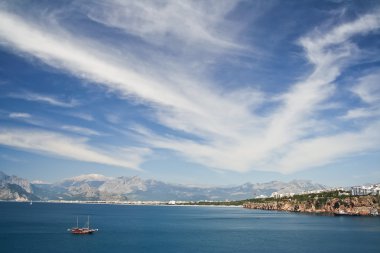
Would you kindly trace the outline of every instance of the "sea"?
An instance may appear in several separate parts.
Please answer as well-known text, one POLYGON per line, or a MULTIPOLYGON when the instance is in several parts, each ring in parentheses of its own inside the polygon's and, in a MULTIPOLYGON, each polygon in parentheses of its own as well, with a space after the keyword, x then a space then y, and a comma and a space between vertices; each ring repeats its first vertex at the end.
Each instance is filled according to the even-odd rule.
POLYGON ((304 253, 339 252, 349 253, 380 252, 380 217, 340 217, 245 209, 241 207, 179 206, 140 206, 124 205, 90 204, 32 203, 0 202, 0 252, 8 253, 13 252, 46 253, 61 252, 67 253, 74 252, 87 252, 91 253, 104 252, 161 252, 192 253, 203 252, 207 253, 218 252, 240 253, 245 252, 291 253, 300 252, 304 253), (82 226, 90 216, 90 226, 100 230, 90 235, 72 235, 66 229, 76 226, 76 219, 77 215, 82 226))

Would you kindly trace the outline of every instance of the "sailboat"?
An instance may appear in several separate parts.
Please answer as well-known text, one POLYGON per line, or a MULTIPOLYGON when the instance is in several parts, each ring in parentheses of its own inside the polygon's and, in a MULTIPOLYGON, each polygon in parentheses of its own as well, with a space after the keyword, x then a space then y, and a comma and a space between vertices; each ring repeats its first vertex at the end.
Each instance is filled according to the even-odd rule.
POLYGON ((80 228, 78 224, 78 215, 77 218, 77 226, 73 228, 67 230, 73 234, 91 234, 99 230, 97 229, 90 228, 90 220, 88 215, 87 225, 86 223, 87 226, 80 228))

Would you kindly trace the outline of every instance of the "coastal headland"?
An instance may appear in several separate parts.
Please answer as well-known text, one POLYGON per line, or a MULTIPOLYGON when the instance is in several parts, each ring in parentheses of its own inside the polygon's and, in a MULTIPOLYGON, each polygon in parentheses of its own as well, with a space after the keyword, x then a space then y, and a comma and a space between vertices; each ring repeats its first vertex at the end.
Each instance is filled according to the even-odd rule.
POLYGON ((358 196, 342 195, 338 192, 333 192, 320 194, 300 195, 295 195, 292 197, 277 198, 254 199, 246 201, 243 205, 244 208, 254 209, 282 211, 308 213, 339 215, 356 216, 378 216, 380 212, 380 204, 379 206, 380 197, 371 195, 365 196, 358 196))

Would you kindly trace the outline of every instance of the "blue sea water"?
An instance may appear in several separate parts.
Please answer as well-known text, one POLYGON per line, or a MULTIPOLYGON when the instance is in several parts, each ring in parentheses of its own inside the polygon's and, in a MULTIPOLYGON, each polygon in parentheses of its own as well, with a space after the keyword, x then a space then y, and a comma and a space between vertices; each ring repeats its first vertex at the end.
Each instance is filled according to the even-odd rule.
POLYGON ((148 206, 78 204, 28 203, 20 203, 0 202, 0 252, 29 252, 33 253, 58 252, 131 252, 135 253, 144 252, 174 252, 178 253, 195 252, 268 252, 272 253, 295 252, 311 253, 316 252, 356 252, 380 252, 380 217, 344 217, 324 216, 279 212, 252 210, 240 208, 222 207, 148 206), (76 216, 79 216, 80 223, 84 224, 88 214, 91 218, 91 226, 100 229, 97 233, 90 235, 73 235, 66 231, 69 228, 76 225, 76 216))

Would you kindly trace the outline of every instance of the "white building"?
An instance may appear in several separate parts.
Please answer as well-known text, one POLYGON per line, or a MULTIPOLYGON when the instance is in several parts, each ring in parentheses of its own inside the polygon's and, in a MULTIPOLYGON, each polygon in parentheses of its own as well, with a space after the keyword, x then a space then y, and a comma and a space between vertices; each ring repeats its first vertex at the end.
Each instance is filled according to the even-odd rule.
POLYGON ((376 185, 372 190, 372 194, 375 195, 380 195, 380 185, 376 185))
POLYGON ((255 197, 257 198, 255 199, 260 199, 267 198, 267 196, 265 195, 260 195, 255 197))
POLYGON ((366 195, 371 195, 369 194, 376 195, 380 195, 380 185, 372 185, 370 186, 357 186, 351 187, 351 194, 355 196, 366 195))
POLYGON ((365 186, 355 186, 351 188, 351 194, 355 196, 364 195, 366 195, 370 194, 370 188, 365 186))
POLYGON ((292 197, 296 194, 294 193, 283 193, 273 192, 270 197, 273 198, 277 198, 288 197, 292 197))
POLYGON ((281 198, 282 196, 283 195, 277 192, 273 192, 270 197, 275 198, 281 198))

